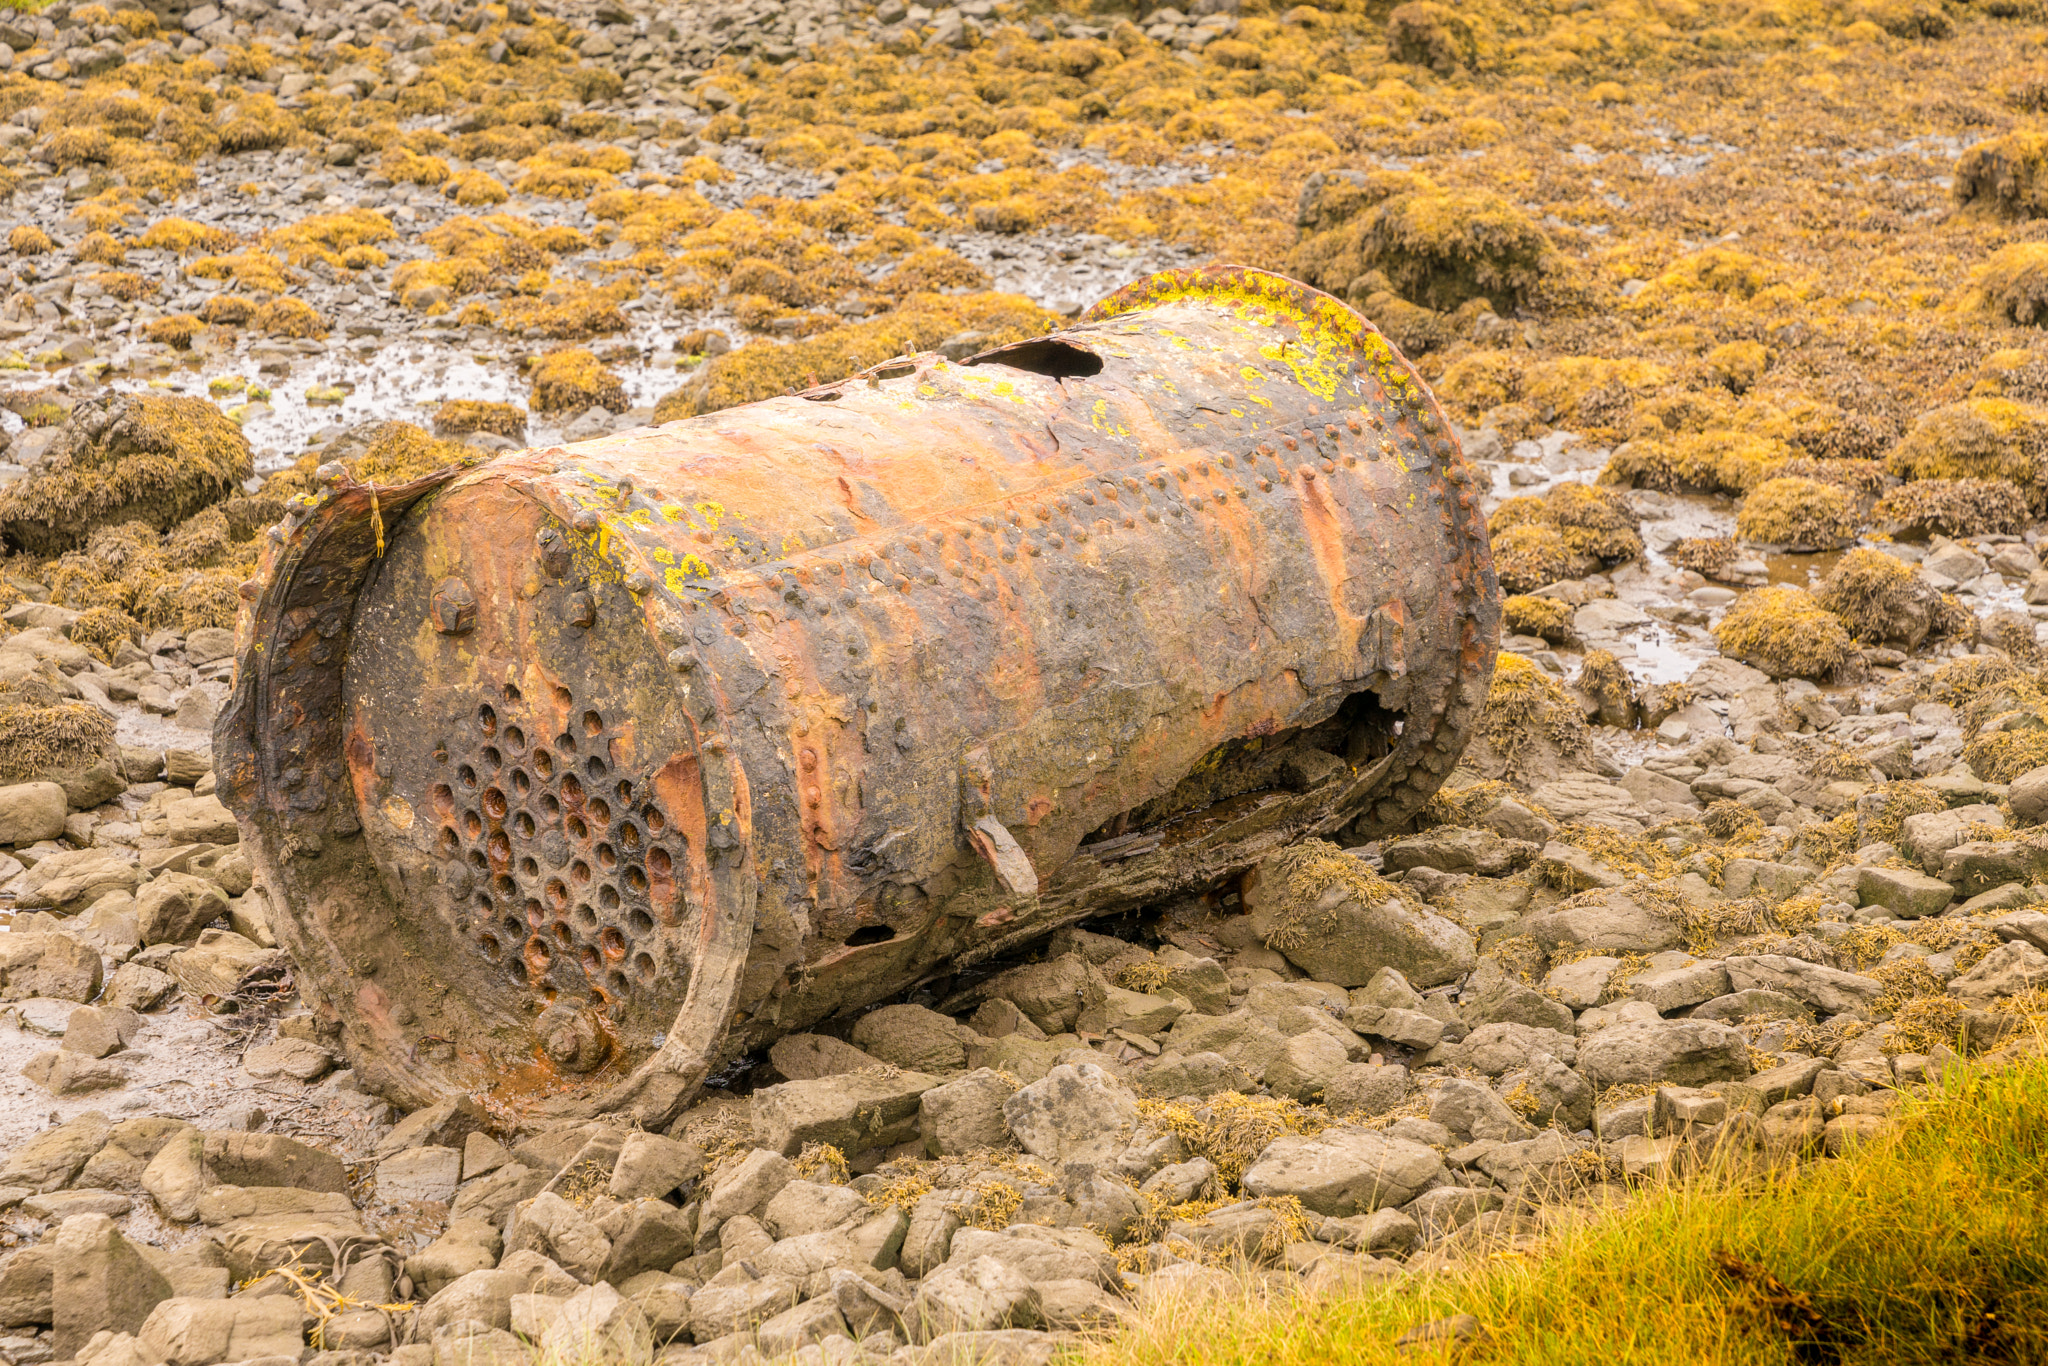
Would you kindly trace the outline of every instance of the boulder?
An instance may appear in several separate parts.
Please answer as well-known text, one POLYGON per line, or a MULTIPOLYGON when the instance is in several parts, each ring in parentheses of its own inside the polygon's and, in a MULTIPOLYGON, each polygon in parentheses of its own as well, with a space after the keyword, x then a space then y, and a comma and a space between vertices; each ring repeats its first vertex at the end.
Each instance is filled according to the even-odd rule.
POLYGON ((1337 1126, 1312 1137, 1284 1135, 1270 1143, 1243 1175, 1241 1186, 1251 1197, 1294 1196, 1308 1209, 1330 1217, 1343 1217, 1404 1204, 1442 1180, 1445 1170, 1441 1155, 1426 1145, 1368 1130, 1337 1126))
POLYGON ((1108 1289, 1121 1284, 1117 1260, 1107 1240, 1084 1228, 1047 1228, 1031 1225, 1016 1225, 1000 1231, 964 1229, 954 1236, 949 1263, 963 1263, 985 1256, 1004 1264, 1034 1283, 1062 1279, 1080 1279, 1108 1289))
MULTIPOLYGON (((698 1145, 637 1130, 625 1139, 611 1175, 609 1193, 613 1199, 621 1201, 665 1197, 685 1182, 695 1180, 704 1170, 705 1155, 698 1145)), ((465 1176, 472 1175, 465 1159, 465 1176)))
POLYGON ((159 1304, 173 1296, 172 1286, 156 1267, 122 1236, 112 1218, 103 1213, 74 1215, 64 1221, 52 1241, 53 1350, 63 1357, 73 1357, 97 1331, 136 1333, 159 1304))
POLYGON ((726 1335, 750 1330, 799 1303, 801 1299, 801 1284, 792 1277, 778 1273, 769 1273, 753 1281, 719 1286, 708 1286, 693 1295, 690 1302, 691 1331, 697 1342, 708 1342, 726 1335))
POLYGON ((349 1189, 346 1169, 340 1158, 333 1154, 279 1134, 216 1132, 204 1136, 203 1162, 215 1185, 294 1187, 301 1190, 347 1194, 349 1189))
POLYGON ((61 851, 47 856, 13 882, 16 910, 51 910, 66 915, 76 915, 104 896, 117 891, 132 892, 142 883, 142 872, 136 864, 103 847, 61 851))
POLYGON ((892 1145, 916 1137, 920 1096, 940 1083, 940 1078, 923 1073, 888 1069, 778 1085, 757 1090, 752 1097, 753 1135, 757 1144, 792 1157, 811 1142, 830 1144, 849 1154, 892 1145))
POLYGON ((472 1271, 487 1271, 496 1267, 503 1243, 496 1230, 482 1220, 464 1219, 453 1221, 439 1238, 405 1260, 403 1270, 413 1280, 417 1293, 423 1298, 431 1298, 448 1285, 472 1271))
POLYGON ((2048 765, 2026 771, 2013 779, 2008 788, 2008 802, 2016 819, 2031 825, 2048 821, 2048 765))
POLYGON ((2048 983, 2048 954, 2022 939, 2001 943, 1968 971, 1948 983, 1949 993, 1972 1003, 1987 1003, 1995 998, 2015 995, 2022 991, 2048 983))
POLYGON ((1684 1019, 1610 1025, 1580 1041, 1578 1068, 1596 1087, 1630 1084, 1661 1083, 1698 1086, 1712 1082, 1739 1080, 1749 1075, 1748 1040, 1740 1031, 1727 1025, 1684 1019))
POLYGON ((451 1205, 460 1180, 462 1155, 457 1149, 442 1147, 421 1147, 404 1150, 379 1162, 376 1173, 377 1200, 384 1205, 399 1206, 429 1203, 451 1205))
POLYGON ((1856 890, 1864 906, 1881 906, 1902 919, 1916 919, 1940 914, 1955 897, 1955 888, 1946 881, 1910 869, 1866 866, 1856 870, 1856 890))
POLYGON ((265 949, 233 931, 212 928, 202 931, 195 946, 166 958, 164 970, 180 985, 197 997, 228 997, 248 981, 280 979, 291 967, 291 958, 281 949, 265 949))
POLYGON ((489 1126, 488 1116, 473 1098, 465 1095, 438 1102, 414 1111, 398 1122, 377 1144, 374 1150, 376 1157, 385 1157, 409 1147, 430 1146, 461 1148, 471 1133, 482 1131, 489 1126))
POLYGON ((1313 1030, 1287 1038, 1280 1053, 1266 1069, 1265 1082, 1272 1093, 1306 1103, 1322 1095, 1330 1082, 1350 1064, 1350 1053, 1346 1046, 1327 1033, 1313 1030))
POLYGON ((111 1138, 114 1127, 104 1114, 91 1110, 63 1124, 47 1130, 17 1145, 0 1168, 0 1186, 20 1186, 32 1192, 58 1191, 68 1185, 111 1138))
POLYGON ((1883 990, 1883 984, 1872 978, 1850 973, 1784 955, 1734 955, 1723 960, 1733 992, 1758 989, 1774 991, 1794 998, 1825 1014, 1865 1013, 1883 990))
POLYGON ((99 995, 104 982, 102 960, 97 950, 62 932, 45 931, 0 935, 0 1000, 53 999, 88 1003, 99 995))
POLYGON ((145 1350, 169 1366, 215 1366, 220 1363, 284 1357, 296 1361, 305 1347, 299 1301, 291 1295, 224 1299, 169 1298, 154 1306, 137 1337, 145 1350))
POLYGON ((1127 1142, 1138 1121, 1137 1098, 1128 1088, 1094 1063, 1056 1066, 1046 1077, 1015 1092, 1003 1102, 1004 1121, 1026 1151, 1055 1164, 1082 1162, 1101 1164, 1111 1161, 1127 1142))
POLYGON ((212 881, 186 873, 167 872, 142 885, 135 897, 141 941, 146 945, 167 943, 182 944, 194 942, 206 926, 228 914, 228 896, 212 881))
POLYGON ((616 1363, 620 1366, 642 1366, 653 1359, 652 1329, 641 1310, 611 1285, 598 1284, 569 1295, 540 1341, 542 1359, 562 1362, 577 1361, 616 1363))
MULTIPOLYGON (((1108 983, 1099 970, 1079 953, 1069 953, 1040 963, 1028 964, 999 973, 978 986, 975 1000, 998 998, 1012 1002, 1039 1029, 1049 1035, 1070 1032, 1077 1027, 1082 1011, 1099 1006, 1106 1000, 1108 983)), ((943 1003, 950 1009, 954 1002, 943 1003)))
POLYGON ((768 1201, 761 1214, 761 1221, 772 1237, 779 1240, 832 1230, 866 1214, 871 1209, 863 1195, 847 1187, 801 1180, 791 1182, 768 1201))
POLYGON ((1011 1146, 1014 1141, 1004 1118, 1004 1105, 1018 1088, 1013 1081, 991 1068, 981 1068, 923 1093, 919 1103, 919 1132, 928 1155, 937 1157, 1011 1146))
POLYGON ((1324 1085, 1324 1103, 1331 1115, 1341 1117, 1353 1115, 1372 1117, 1389 1112, 1405 1098, 1409 1082, 1408 1070, 1402 1066, 1361 1063, 1348 1065, 1340 1070, 1324 1085))
POLYGON ((55 840, 63 835, 70 808, 63 787, 53 782, 29 782, 0 787, 0 845, 23 846, 43 840, 55 840))
POLYGON ((32 1245, 15 1250, 0 1266, 0 1327, 17 1328, 51 1325, 54 1317, 52 1290, 55 1249, 50 1245, 32 1245))
POLYGON ((968 1042, 978 1042, 980 1036, 946 1016, 913 1003, 883 1006, 860 1017, 852 1028, 853 1045, 884 1063, 923 1073, 961 1072, 967 1065, 968 1042))
POLYGON ((1513 1111, 1490 1090, 1469 1081, 1453 1078, 1442 1083, 1432 1102, 1429 1117, 1456 1137, 1467 1140, 1522 1141, 1535 1136, 1535 1129, 1513 1111))
POLYGON ((1368 876, 1346 875, 1354 858, 1312 841, 1269 857, 1245 877, 1242 894, 1254 935, 1315 979, 1346 987, 1364 985, 1382 968, 1393 967, 1418 987, 1447 983, 1471 970, 1476 958, 1476 941, 1468 931, 1417 902, 1411 905, 1390 885, 1368 876))
POLYGON ((879 1065, 882 1060, 838 1039, 816 1034, 793 1034, 780 1039, 769 1048, 769 1059, 776 1071, 788 1081, 809 1081, 856 1071, 879 1065))
POLYGON ((795 1166, 784 1156, 774 1149, 756 1148, 737 1163, 729 1163, 718 1172, 704 1203, 701 1216, 707 1228, 715 1228, 728 1219, 764 1208, 769 1201, 795 1178, 795 1166))
POLYGON ((1526 917, 1520 928, 1554 956, 1560 951, 1587 950, 1601 954, 1652 953, 1681 946, 1684 938, 1680 926, 1637 903, 1625 889, 1616 889, 1585 905, 1562 907, 1526 917))
POLYGON ((93 1058, 86 1054, 67 1050, 50 1050, 33 1056, 20 1070, 20 1074, 56 1096, 75 1095, 125 1086, 129 1078, 120 1063, 93 1058))
POLYGON ((239 829, 235 817, 216 796, 210 794, 171 802, 165 809, 169 837, 175 842, 191 843, 235 844, 239 839, 239 829))
POLYGON ((944 1334, 985 1331, 1012 1327, 1029 1328, 1041 1322, 1037 1292, 1028 1277, 988 1255, 961 1262, 949 1262, 924 1278, 906 1314, 906 1323, 916 1341, 928 1343, 944 1334))
POLYGON ((2005 827, 2005 816, 1996 806, 1979 803, 1907 816, 1902 823, 1898 845, 1903 855, 1920 863, 1924 871, 1931 875, 1939 874, 1942 855, 1948 850, 1975 838, 1971 827, 2005 827))

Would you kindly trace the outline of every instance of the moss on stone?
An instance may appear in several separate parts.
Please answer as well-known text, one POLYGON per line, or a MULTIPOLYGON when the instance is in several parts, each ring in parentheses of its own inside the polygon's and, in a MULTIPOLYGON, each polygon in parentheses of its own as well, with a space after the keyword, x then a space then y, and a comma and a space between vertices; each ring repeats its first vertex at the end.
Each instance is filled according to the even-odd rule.
POLYGON ((456 437, 481 432, 493 434, 516 440, 524 437, 527 424, 527 413, 516 404, 471 400, 448 400, 437 409, 433 419, 433 431, 439 436, 456 437))
POLYGON ((1537 637, 1553 645, 1567 645, 1574 639, 1572 607, 1563 601, 1523 594, 1512 594, 1502 600, 1503 627, 1510 633, 1537 637))
POLYGON ((51 447, 41 471, 0 490, 0 533, 8 542, 39 555, 52 555, 82 543, 96 527, 138 519, 157 529, 167 528, 230 494, 251 474, 251 447, 238 428, 207 399, 148 395, 119 395, 77 408, 63 435, 51 447))
POLYGON ((1974 617, 1951 595, 1939 594, 1913 567, 1882 551, 1864 548, 1849 550, 1814 594, 1816 603, 1837 617, 1855 640, 1868 644, 1891 645, 1910 651, 1931 639, 1938 640, 1959 637, 1974 627, 1974 617))
POLYGON ((531 370, 530 410, 537 413, 578 412, 596 406, 622 413, 629 405, 622 380, 602 364, 592 352, 578 348, 551 352, 535 361, 531 370))
POLYGON ((1833 678, 1855 654, 1855 647, 1841 621, 1818 604, 1806 590, 1780 585, 1751 590, 1736 601, 1713 631, 1722 653, 1759 669, 1774 678, 1803 677, 1813 679, 1833 678))
POLYGON ((1855 500, 1839 486, 1794 476, 1769 479, 1746 494, 1737 514, 1737 532, 1743 540, 1781 546, 1796 551, 1832 550, 1850 544, 1856 539, 1860 518, 1855 500))
POLYGON ((2008 479, 1952 479, 1928 478, 1902 484, 1880 498, 1870 513, 1871 524, 1886 528, 1897 540, 1920 541, 1939 535, 1961 537, 1994 534, 2017 534, 2031 519, 2026 494, 2008 479))
POLYGON ((1978 397, 1937 408, 1924 414, 1884 458, 1887 471, 1904 480, 1947 479, 2004 480, 2020 489, 2036 517, 2048 511, 2048 412, 2006 398, 1978 397))

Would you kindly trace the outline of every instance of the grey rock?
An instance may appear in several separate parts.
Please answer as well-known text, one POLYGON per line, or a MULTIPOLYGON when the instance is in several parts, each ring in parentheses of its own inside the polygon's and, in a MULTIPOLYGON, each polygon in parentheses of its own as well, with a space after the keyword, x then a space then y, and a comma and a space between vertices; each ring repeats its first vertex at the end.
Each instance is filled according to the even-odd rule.
POLYGON ((1667 1082, 1684 1085, 1700 1085, 1715 1081, 1739 1080, 1749 1075, 1748 1039, 1736 1029, 1720 1024, 1689 1019, 1613 1025, 1582 1040, 1577 1067, 1596 1086, 1667 1082))
POLYGON ((1017 1089, 1013 1082, 993 1069, 984 1067, 923 1093, 919 1102, 919 1132, 928 1155, 936 1157, 1010 1146, 1013 1141, 1004 1117, 1004 1105, 1017 1089))
POLYGON ((1136 1097, 1128 1088, 1094 1063, 1058 1066, 1040 1081, 1020 1089, 1003 1103, 1005 1122, 1027 1152, 1056 1163, 1079 1162, 1106 1163, 1115 1158, 1139 1121, 1136 1097))
POLYGON ((906 1323, 915 1339, 927 1343, 946 1334, 986 1331, 1007 1328, 1030 1328, 1042 1321, 1037 1292, 1027 1277, 992 1257, 982 1256, 963 1262, 949 1262, 924 1278, 906 1314, 906 1323))
POLYGON ((1307 1209, 1332 1217, 1355 1215, 1390 1205, 1402 1206, 1443 1178, 1444 1168, 1440 1155, 1422 1144, 1367 1130, 1337 1126, 1311 1138, 1289 1135, 1273 1140, 1245 1173, 1241 1185, 1252 1196, 1296 1195, 1307 1209))

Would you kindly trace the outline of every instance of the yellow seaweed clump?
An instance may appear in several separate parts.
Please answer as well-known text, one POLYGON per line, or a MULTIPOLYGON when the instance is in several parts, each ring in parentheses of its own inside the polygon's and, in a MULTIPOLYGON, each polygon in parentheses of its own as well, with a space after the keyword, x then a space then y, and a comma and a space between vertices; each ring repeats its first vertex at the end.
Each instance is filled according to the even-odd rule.
POLYGON ((1345 295, 1353 281, 1377 269, 1400 297, 1439 311, 1450 311, 1473 299, 1486 299, 1498 310, 1520 305, 1546 293, 1570 268, 1548 236, 1526 213, 1490 190, 1443 190, 1425 178, 1404 173, 1333 172, 1309 191, 1303 236, 1288 258, 1288 271, 1329 292, 1345 295))
POLYGON ((433 430, 436 435, 454 437, 483 432, 517 440, 524 437, 527 424, 525 411, 513 404, 474 400, 448 400, 438 408, 433 419, 433 430))
POLYGON ((1963 634, 1975 623, 1970 613, 1952 596, 1939 593, 1911 566, 1879 550, 1860 548, 1848 552, 1815 592, 1815 602, 1839 618, 1855 640, 1869 644, 1887 644, 1910 652, 1929 639, 1945 639, 1963 634))
POLYGON ((2048 165, 2048 135, 2037 129, 2020 129, 1966 148, 1956 163, 1952 191, 1958 205, 1981 209, 2006 218, 2032 218, 2048 215, 2048 174, 2044 174, 2044 165, 2048 165))
POLYGON ((1544 522, 1531 521, 1510 525, 1492 536, 1492 549, 1496 572, 1501 586, 1512 594, 1526 594, 1587 571, 1583 557, 1569 550, 1559 529, 1544 522))
POLYGON ((1019 296, 989 294, 954 296, 914 295, 902 308, 864 322, 838 327, 786 345, 757 342, 712 358, 697 367, 683 385, 663 398, 654 413, 657 423, 689 417, 845 378, 850 374, 898 356, 919 353, 962 331, 982 332, 989 347, 1043 333, 1056 323, 1056 317, 1019 296))
POLYGON ((1487 701, 1476 729, 1505 777, 1523 777, 1534 746, 1545 740, 1560 756, 1584 759, 1589 755, 1589 732, 1579 706, 1563 686, 1530 660, 1509 651, 1498 655, 1487 701))
POLYGON ((1884 458, 1889 473, 1906 480, 1945 479, 2005 480, 2018 487, 2037 516, 2048 511, 2048 412, 2006 398, 1976 397, 1926 412, 1884 458))
POLYGON ((2018 533, 2031 519, 2026 497, 2017 485, 2005 479, 1919 479, 1888 491, 1872 509, 1871 522, 1888 527, 1891 535, 1900 540, 1921 541, 1936 535, 1955 537, 2018 533))
POLYGON ((1973 271, 1968 298, 1975 308, 2022 326, 2048 325, 2048 243, 2026 242, 2004 246, 1973 271))
POLYGON ((98 526, 138 519, 162 530, 231 495, 251 473, 252 448, 237 426, 207 399, 148 395, 120 395, 76 409, 68 426, 47 454, 42 471, 0 489, 0 537, 36 555, 50 556, 79 545, 98 526))
POLYGON ((1530 595, 1517 594, 1505 597, 1502 602, 1503 625, 1509 633, 1537 637, 1553 645, 1567 645, 1574 639, 1572 607, 1562 601, 1530 595))
POLYGON ((0 781, 16 782, 40 777, 56 770, 85 768, 103 755, 114 742, 114 720, 95 706, 72 701, 40 706, 32 701, 0 699, 0 781))
POLYGON ((23 223, 16 226, 9 232, 8 243, 9 249, 13 254, 26 257, 40 256, 55 250, 57 244, 51 236, 37 225, 23 223))
POLYGON ((529 407, 534 413, 579 412, 594 406, 617 412, 624 412, 630 405, 621 378, 604 366, 592 352, 578 347, 549 353, 537 359, 532 365, 529 407))
POLYGON ((1779 585, 1749 591, 1736 601, 1713 631, 1722 652, 1776 678, 1799 677, 1817 679, 1833 677, 1855 655, 1855 647, 1841 621, 1802 589, 1779 585))
POLYGON ((302 300, 287 296, 274 299, 256 309, 249 323, 256 330, 270 336, 294 338, 316 338, 325 336, 328 330, 324 320, 316 309, 302 300))
POLYGON ((1676 492, 1701 492, 1740 495, 1766 480, 1793 455, 1791 447, 1778 438, 1741 430, 1714 429, 1670 437, 1637 439, 1616 450, 1599 477, 1601 484, 1676 492))
POLYGON ((140 644, 142 636, 141 624, 126 612, 114 607, 102 606, 87 610, 71 623, 68 633, 70 640, 86 649, 103 662, 110 664, 122 643, 140 644))
POLYGON ((1777 545, 1798 551, 1828 550, 1851 544, 1857 537, 1859 519, 1856 501, 1841 487, 1807 478, 1792 476, 1771 479, 1757 486, 1744 499, 1737 513, 1737 530, 1742 540, 1777 545))
POLYGON ((1610 490, 1569 482, 1552 488, 1543 498, 1513 498, 1502 504, 1489 520, 1497 575, 1510 593, 1528 593, 1559 580, 1596 572, 1600 567, 1639 556, 1644 548, 1635 520, 1620 497, 1610 490))
POLYGON ((187 351, 205 325, 197 316, 187 313, 178 313, 155 319, 144 326, 144 334, 148 341, 187 351))

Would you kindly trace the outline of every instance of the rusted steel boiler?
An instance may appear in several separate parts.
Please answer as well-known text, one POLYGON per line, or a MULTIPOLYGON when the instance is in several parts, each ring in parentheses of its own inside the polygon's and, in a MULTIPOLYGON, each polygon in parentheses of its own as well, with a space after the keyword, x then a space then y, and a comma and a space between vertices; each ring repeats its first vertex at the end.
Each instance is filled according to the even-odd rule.
POLYGON ((1329 296, 1256 269, 1216 267, 1157 275, 1119 292, 1069 329, 954 363, 932 354, 894 359, 839 383, 729 411, 373 489, 340 473, 289 512, 248 592, 233 699, 216 727, 217 763, 308 996, 340 1018, 349 1059, 374 1089, 411 1104, 459 1091, 665 1120, 725 1061, 790 1032, 1028 943, 1062 924, 1216 887, 1283 842, 1359 822, 1368 831, 1406 822, 1453 767, 1486 697, 1498 635, 1498 594, 1477 493, 1450 426, 1412 369, 1370 325, 1329 296))

